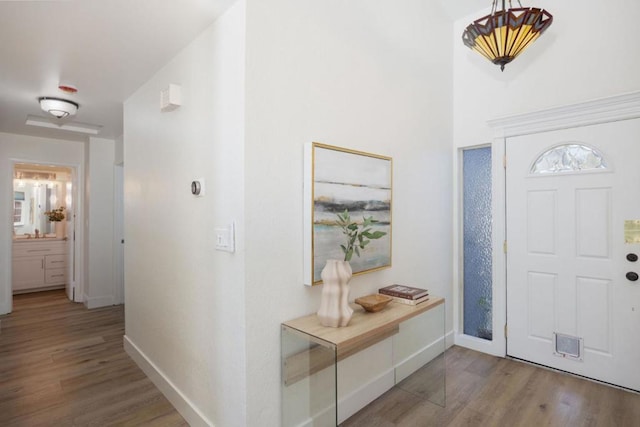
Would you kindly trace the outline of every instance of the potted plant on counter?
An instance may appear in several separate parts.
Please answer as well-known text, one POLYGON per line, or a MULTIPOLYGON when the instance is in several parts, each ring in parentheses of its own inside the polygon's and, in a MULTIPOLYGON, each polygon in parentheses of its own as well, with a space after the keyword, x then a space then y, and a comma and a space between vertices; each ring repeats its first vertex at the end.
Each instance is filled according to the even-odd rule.
POLYGON ((55 223, 55 232, 57 238, 64 238, 64 223, 61 222, 65 219, 65 209, 64 205, 57 208, 50 211, 46 211, 45 214, 50 222, 55 223))

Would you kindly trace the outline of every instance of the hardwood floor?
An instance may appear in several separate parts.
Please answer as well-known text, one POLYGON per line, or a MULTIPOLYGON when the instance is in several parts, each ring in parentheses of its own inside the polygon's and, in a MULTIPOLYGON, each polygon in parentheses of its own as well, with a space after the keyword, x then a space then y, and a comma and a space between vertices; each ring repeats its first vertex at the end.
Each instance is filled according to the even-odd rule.
MULTIPOLYGON (((183 419, 123 350, 124 317, 122 305, 87 311, 82 305, 69 302, 61 290, 15 296, 13 314, 0 317, 0 426, 168 426, 188 426, 183 419)), ((573 426, 640 427, 640 395, 508 359, 497 358, 454 346, 446 354, 447 379, 446 408, 424 401, 405 389, 394 388, 373 402, 344 423, 343 427, 514 426, 573 426)))
POLYGON ((513 360, 498 358, 455 346, 446 353, 446 408, 435 405, 397 387, 392 389, 343 423, 342 427, 435 426, 524 426, 570 426, 635 427, 640 426, 640 395, 513 360))
POLYGON ((0 426, 106 426, 110 425, 187 426, 186 422, 123 350, 124 319, 123 306, 118 306, 88 310, 81 304, 70 303, 62 291, 50 291, 14 296, 14 313, 0 317, 0 426))

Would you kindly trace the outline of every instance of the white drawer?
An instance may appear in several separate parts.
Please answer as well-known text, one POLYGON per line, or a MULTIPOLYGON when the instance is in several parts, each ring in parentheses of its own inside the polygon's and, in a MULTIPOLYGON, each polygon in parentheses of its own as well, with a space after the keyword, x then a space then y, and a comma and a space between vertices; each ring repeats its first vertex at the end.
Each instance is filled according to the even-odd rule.
POLYGON ((62 268, 60 269, 49 269, 45 270, 45 284, 49 285, 54 284, 64 284, 66 281, 66 269, 62 268))
POLYGON ((45 258, 45 268, 48 269, 54 269, 65 268, 67 263, 66 260, 67 259, 66 255, 46 255, 45 258))
POLYGON ((66 241, 52 241, 48 242, 30 241, 24 241, 16 243, 14 241, 13 248, 13 257, 34 256, 41 255, 66 254, 66 241))

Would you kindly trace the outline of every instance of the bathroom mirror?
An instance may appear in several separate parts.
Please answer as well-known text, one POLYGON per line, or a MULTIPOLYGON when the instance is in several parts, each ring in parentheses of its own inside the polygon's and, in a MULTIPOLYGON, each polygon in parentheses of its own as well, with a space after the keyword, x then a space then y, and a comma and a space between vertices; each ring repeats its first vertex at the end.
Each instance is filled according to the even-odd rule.
POLYGON ((35 237, 36 229, 41 237, 49 235, 48 237, 55 237, 55 223, 50 221, 45 213, 64 205, 64 186, 62 182, 52 181, 43 181, 19 179, 14 179, 13 190, 14 190, 13 211, 13 220, 14 234, 16 238, 27 237, 35 237))
POLYGON ((15 179, 14 182, 14 229, 16 235, 35 235, 35 229, 42 233, 52 233, 52 225, 44 213, 52 208, 52 198, 57 200, 58 184, 33 182, 15 179))

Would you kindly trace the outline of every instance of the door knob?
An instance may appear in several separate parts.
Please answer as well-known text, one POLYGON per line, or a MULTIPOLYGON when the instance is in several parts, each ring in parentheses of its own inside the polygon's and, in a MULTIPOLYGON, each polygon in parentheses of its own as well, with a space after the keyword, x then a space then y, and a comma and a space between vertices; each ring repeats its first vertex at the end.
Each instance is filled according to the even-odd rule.
POLYGON ((630 272, 626 273, 626 278, 630 281, 637 281, 639 277, 637 273, 635 272, 630 272))
POLYGON ((630 253, 626 255, 626 259, 631 262, 636 262, 638 259, 638 255, 634 253, 630 253))

